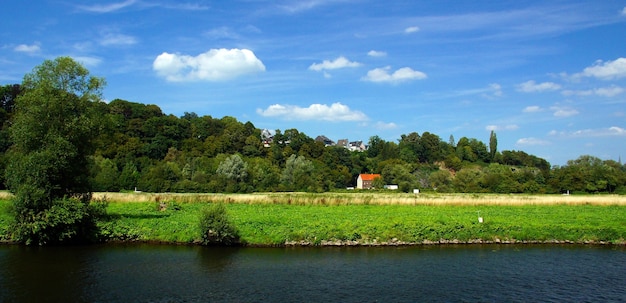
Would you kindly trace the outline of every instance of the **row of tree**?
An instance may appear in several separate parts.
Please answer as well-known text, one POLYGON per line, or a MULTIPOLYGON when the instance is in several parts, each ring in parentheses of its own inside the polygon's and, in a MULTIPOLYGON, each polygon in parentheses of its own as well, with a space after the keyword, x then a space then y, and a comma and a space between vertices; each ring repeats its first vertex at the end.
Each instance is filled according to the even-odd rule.
MULTIPOLYGON (((89 186, 96 191, 116 191, 137 189, 152 192, 241 192, 264 191, 326 191, 354 186, 358 173, 381 173, 385 184, 398 184, 401 190, 408 191, 414 188, 444 192, 552 193, 572 192, 606 193, 625 192, 626 170, 622 164, 610 160, 606 161, 590 156, 583 156, 560 167, 553 167, 545 160, 521 151, 498 151, 496 134, 492 131, 488 145, 475 138, 462 137, 458 141, 451 135, 447 141, 429 132, 404 134, 397 141, 387 141, 372 135, 366 152, 353 152, 338 146, 326 146, 296 129, 276 130, 271 147, 264 147, 260 131, 250 122, 242 123, 231 117, 216 118, 187 113, 180 117, 164 114, 159 107, 117 99, 107 103, 94 99, 79 105, 93 117, 90 122, 97 126, 89 132, 73 135, 66 132, 77 129, 77 125, 53 125, 62 120, 44 120, 35 113, 23 114, 32 120, 25 123, 29 126, 56 130, 74 140, 77 154, 87 154, 89 162, 80 162, 80 166, 89 167, 89 186), (94 142, 92 148, 84 149, 81 143, 87 140, 86 135, 94 142)), ((9 162, 5 152, 16 142, 9 135, 9 127, 15 118, 15 99, 27 89, 17 84, 0 87, 0 117, 2 124, 0 131, 0 151, 5 155, 0 160, 0 169, 6 169, 9 162)), ((40 110, 50 114, 66 115, 71 106, 77 106, 76 93, 70 90, 59 97, 38 99, 27 105, 29 111, 40 110)), ((34 141, 26 144, 39 144, 39 137, 32 137, 34 141)), ((61 143, 57 140, 54 145, 60 149, 61 143)), ((24 132, 36 132, 32 128, 24 132)))
POLYGON ((272 144, 268 148, 261 139, 261 131, 250 122, 242 123, 231 117, 216 118, 187 113, 180 117, 164 114, 159 107, 117 99, 107 103, 100 101, 105 79, 91 76, 87 69, 67 56, 52 60, 47 60, 24 77, 22 84, 0 86, 0 171, 0 186, 10 190, 15 196, 12 209, 15 217, 12 239, 26 243, 40 244, 84 240, 95 235, 95 220, 105 212, 101 204, 89 203, 92 191, 116 191, 136 189, 153 192, 188 192, 329 191, 353 186, 359 173, 380 173, 382 178, 377 185, 397 184, 403 192, 416 188, 448 192, 549 193, 575 192, 598 193, 626 193, 626 166, 614 161, 604 161, 592 156, 583 156, 560 167, 551 167, 547 161, 521 151, 498 151, 496 134, 492 131, 488 146, 479 140, 464 137, 456 141, 451 135, 447 142, 429 132, 404 134, 396 141, 386 141, 377 136, 370 137, 366 152, 354 152, 339 146, 328 147, 295 129, 276 130, 272 144))

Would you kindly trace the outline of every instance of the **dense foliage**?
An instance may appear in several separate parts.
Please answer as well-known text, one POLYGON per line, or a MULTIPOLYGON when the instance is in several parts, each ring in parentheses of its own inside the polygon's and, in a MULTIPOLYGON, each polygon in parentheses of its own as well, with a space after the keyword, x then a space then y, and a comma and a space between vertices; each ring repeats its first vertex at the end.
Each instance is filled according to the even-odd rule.
MULTIPOLYGON (((86 132, 88 126, 79 119, 64 128, 54 124, 54 120, 20 117, 14 101, 24 94, 32 95, 31 90, 23 85, 0 86, 0 153, 0 168, 9 171, 16 166, 9 156, 31 159, 20 162, 24 171, 35 171, 27 165, 51 165, 43 170, 53 176, 62 176, 57 182, 77 182, 85 178, 68 177, 88 175, 88 184, 80 183, 81 187, 101 191, 137 190, 151 192, 219 192, 298 191, 322 192, 354 186, 359 173, 380 173, 385 184, 397 184, 401 191, 410 191, 414 188, 444 192, 545 193, 626 193, 626 166, 619 162, 585 155, 562 166, 551 167, 547 161, 522 151, 510 150, 499 151, 495 132, 490 133, 488 145, 477 139, 464 137, 457 140, 451 135, 448 141, 428 132, 403 134, 397 141, 387 141, 375 135, 369 138, 367 151, 354 151, 338 146, 328 146, 295 129, 275 130, 272 142, 266 145, 260 131, 250 122, 240 122, 229 116, 218 118, 187 113, 180 117, 164 114, 158 106, 117 99, 107 102, 82 102, 78 108, 62 108, 66 111, 90 112, 100 127, 98 134, 86 132), (32 142, 9 136, 9 125, 21 121, 24 129, 38 127, 39 135, 28 137, 32 142), (73 164, 68 169, 89 168, 89 171, 56 172, 59 166, 50 161, 64 159, 73 164), (28 154, 20 146, 45 149, 46 153, 28 154), (54 133, 71 130, 79 132, 67 136, 54 133), (81 145, 89 140, 94 145, 81 145)), ((82 97, 75 91, 65 92, 57 88, 38 92, 47 98, 80 101, 82 97)), ((73 193, 65 191, 49 196, 58 187, 39 184, 27 191, 32 193, 47 188, 41 195, 52 197, 73 193)), ((9 188, 16 188, 26 176, 5 182, 9 188)), ((70 123, 76 116, 63 117, 63 123, 70 123)))
POLYGON ((238 232, 229 218, 224 204, 220 203, 214 203, 202 209, 200 219, 199 226, 201 234, 201 243, 204 245, 225 245, 227 246, 237 244, 240 239, 238 232))
POLYGON ((13 90, 8 90, 10 94, 2 98, 9 107, 3 109, 12 115, 7 131, 11 144, 2 144, 9 147, 5 154, 6 160, 5 176, 7 188, 15 195, 13 206, 15 217, 14 238, 21 242, 39 244, 74 241, 87 238, 93 234, 95 209, 89 205, 91 197, 90 176, 91 158, 95 151, 94 139, 98 134, 101 123, 97 121, 96 110, 104 80, 90 76, 86 69, 68 57, 62 57, 52 61, 46 61, 24 77, 19 94, 13 94, 13 90))

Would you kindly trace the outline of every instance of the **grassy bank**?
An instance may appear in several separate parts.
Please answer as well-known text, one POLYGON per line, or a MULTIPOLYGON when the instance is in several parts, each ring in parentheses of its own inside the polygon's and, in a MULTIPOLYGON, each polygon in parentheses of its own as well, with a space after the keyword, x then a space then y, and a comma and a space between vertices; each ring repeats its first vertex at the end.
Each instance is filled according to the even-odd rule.
MULTIPOLYGON (((546 198, 526 196, 506 201, 505 196, 463 196, 452 195, 427 198, 401 195, 393 197, 370 194, 371 198, 339 194, 303 195, 295 194, 287 195, 283 194, 259 200, 255 195, 201 195, 161 196, 143 194, 134 196, 136 200, 123 200, 109 195, 108 219, 99 223, 104 236, 111 240, 130 240, 192 243, 200 238, 198 226, 200 210, 210 202, 225 201, 230 218, 239 231, 242 241, 250 245, 318 244, 384 244, 427 243, 443 241, 475 242, 479 240, 487 242, 544 242, 563 241, 581 243, 587 242, 624 244, 626 237, 626 204, 601 202, 614 198, 608 197, 601 201, 590 200, 594 195, 571 204, 572 200, 548 203, 546 198), (478 216, 483 217, 484 223, 478 223, 478 216), (163 203, 167 209, 158 210, 163 203)), ((9 202, 4 200, 0 202, 0 232, 6 235, 9 218, 6 212, 9 202)), ((564 199, 560 195, 550 199, 564 199)))

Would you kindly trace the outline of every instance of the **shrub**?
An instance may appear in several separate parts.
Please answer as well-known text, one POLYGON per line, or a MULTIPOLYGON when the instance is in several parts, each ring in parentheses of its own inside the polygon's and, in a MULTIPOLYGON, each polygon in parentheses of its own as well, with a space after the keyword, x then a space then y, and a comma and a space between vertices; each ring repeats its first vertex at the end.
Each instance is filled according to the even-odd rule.
POLYGON ((16 214, 13 228, 14 236, 14 240, 28 245, 33 244, 39 245, 69 243, 76 243, 95 242, 98 236, 98 230, 96 224, 96 220, 106 212, 106 202, 100 202, 92 204, 88 204, 76 199, 59 199, 53 201, 50 207, 41 211, 25 208, 18 208, 13 210, 16 214))
POLYGON ((216 203, 210 205, 202 210, 201 214, 199 227, 201 234, 201 244, 206 245, 223 245, 227 246, 231 245, 235 245, 239 243, 240 238, 237 230, 230 221, 225 206, 221 203, 216 203))

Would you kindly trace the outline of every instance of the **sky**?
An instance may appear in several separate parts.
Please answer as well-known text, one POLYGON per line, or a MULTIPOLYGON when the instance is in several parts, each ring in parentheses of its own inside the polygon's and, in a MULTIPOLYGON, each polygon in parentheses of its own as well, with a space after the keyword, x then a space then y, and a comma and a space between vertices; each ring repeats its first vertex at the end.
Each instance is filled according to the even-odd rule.
POLYGON ((164 113, 180 116, 188 112, 220 118, 230 115, 242 122, 251 121, 257 128, 283 131, 294 128, 313 138, 324 135, 335 141, 343 139, 368 141, 373 135, 396 143, 402 134, 431 132, 447 143, 452 135, 457 142, 461 137, 475 138, 488 144, 491 130, 496 132, 499 150, 520 150, 548 160, 552 165, 562 165, 585 154, 608 160, 626 160, 626 1, 463 1, 433 0, 416 1, 334 0, 249 0, 217 1, 187 0, 35 0, 4 2, 0 14, 0 85, 21 83, 23 76, 47 59, 68 55, 84 65, 93 75, 105 78, 108 83, 102 94, 106 102, 116 99, 158 105, 164 113))

